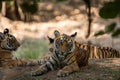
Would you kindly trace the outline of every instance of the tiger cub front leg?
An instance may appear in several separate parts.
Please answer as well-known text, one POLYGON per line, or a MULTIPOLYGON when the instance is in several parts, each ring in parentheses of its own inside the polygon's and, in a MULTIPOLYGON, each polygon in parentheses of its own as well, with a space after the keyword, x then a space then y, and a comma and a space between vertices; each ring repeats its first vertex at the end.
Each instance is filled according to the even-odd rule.
POLYGON ((37 69, 30 74, 33 76, 39 76, 47 72, 47 68, 45 63, 44 65, 42 65, 37 69))
POLYGON ((50 62, 46 62, 46 63, 38 67, 40 68, 36 69, 34 72, 33 71, 31 75, 34 76, 39 76, 48 72, 49 71, 57 69, 58 68, 56 68, 53 66, 55 65, 50 62))
POLYGON ((58 77, 62 77, 67 76, 73 72, 80 71, 80 69, 77 63, 75 62, 70 65, 68 65, 59 70, 57 74, 58 77))

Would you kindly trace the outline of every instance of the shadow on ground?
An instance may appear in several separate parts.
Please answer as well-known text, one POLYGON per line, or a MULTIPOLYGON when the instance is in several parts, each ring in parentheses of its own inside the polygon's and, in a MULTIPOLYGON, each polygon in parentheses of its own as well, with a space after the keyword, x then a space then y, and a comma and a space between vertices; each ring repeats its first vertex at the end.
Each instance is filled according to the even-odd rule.
POLYGON ((51 71, 46 74, 42 75, 43 76, 34 77, 30 76, 30 72, 36 69, 39 66, 29 67, 18 67, 10 69, 6 68, 2 68, 1 66, 0 71, 0 79, 3 80, 120 80, 120 59, 116 59, 117 58, 113 59, 98 59, 100 60, 94 59, 89 61, 89 66, 88 66, 85 68, 80 71, 82 72, 77 72, 73 73, 70 75, 66 77, 57 77, 56 75, 57 71, 51 71))

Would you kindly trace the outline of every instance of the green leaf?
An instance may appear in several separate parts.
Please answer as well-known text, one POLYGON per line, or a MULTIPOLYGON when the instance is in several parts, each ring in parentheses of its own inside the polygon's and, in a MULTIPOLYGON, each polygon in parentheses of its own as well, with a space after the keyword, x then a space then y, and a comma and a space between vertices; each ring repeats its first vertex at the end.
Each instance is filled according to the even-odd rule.
POLYGON ((113 32, 111 36, 114 37, 116 37, 120 35, 120 29, 117 29, 117 30, 113 32))
POLYGON ((118 14, 119 16, 120 12, 120 0, 116 0, 113 2, 109 2, 104 4, 104 6, 100 9, 99 14, 102 18, 107 19, 109 19, 117 17, 118 14))
POLYGON ((101 30, 99 31, 98 32, 93 35, 96 36, 97 36, 105 34, 105 32, 101 30))
POLYGON ((105 27, 105 33, 109 33, 113 31, 115 29, 116 25, 116 23, 111 23, 111 24, 105 27))

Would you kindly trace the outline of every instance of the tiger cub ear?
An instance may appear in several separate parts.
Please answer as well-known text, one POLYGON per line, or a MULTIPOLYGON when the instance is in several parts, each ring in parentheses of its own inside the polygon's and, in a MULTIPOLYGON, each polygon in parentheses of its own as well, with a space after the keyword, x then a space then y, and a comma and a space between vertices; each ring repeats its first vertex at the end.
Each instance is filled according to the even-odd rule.
POLYGON ((77 32, 73 33, 75 34, 69 35, 74 38, 77 34, 77 32))
POLYGON ((56 37, 60 36, 60 32, 57 30, 55 30, 54 33, 55 37, 56 37))
POLYGON ((50 43, 53 43, 54 41, 54 39, 48 36, 46 37, 48 38, 50 43))
POLYGON ((0 41, 4 39, 5 36, 4 35, 1 31, 0 33, 0 41))
POLYGON ((5 31, 2 33, 7 34, 9 33, 9 29, 7 28, 3 30, 5 31))

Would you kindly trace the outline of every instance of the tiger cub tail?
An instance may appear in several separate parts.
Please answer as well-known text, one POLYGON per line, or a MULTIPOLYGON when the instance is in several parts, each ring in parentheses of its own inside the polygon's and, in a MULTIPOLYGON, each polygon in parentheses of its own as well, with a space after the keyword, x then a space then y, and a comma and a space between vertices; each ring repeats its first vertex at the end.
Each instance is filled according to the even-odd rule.
POLYGON ((120 58, 120 54, 118 50, 117 52, 117 50, 110 47, 102 47, 94 46, 90 46, 90 50, 89 48, 90 54, 90 60, 92 58, 96 58, 100 59, 105 58, 120 58))

